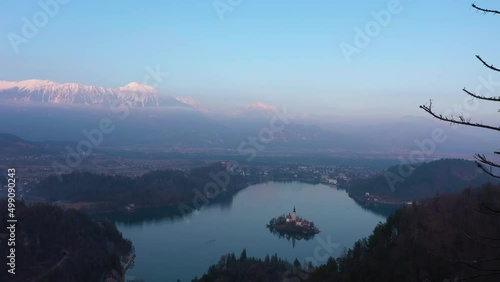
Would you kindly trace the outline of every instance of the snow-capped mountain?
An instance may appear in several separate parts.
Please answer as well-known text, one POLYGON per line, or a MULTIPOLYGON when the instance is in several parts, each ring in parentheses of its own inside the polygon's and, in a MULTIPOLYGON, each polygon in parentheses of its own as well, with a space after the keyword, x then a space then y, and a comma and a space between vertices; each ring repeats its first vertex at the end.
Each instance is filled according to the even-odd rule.
POLYGON ((34 80, 12 81, 0 81, 0 102, 40 103, 66 105, 124 105, 138 107, 155 107, 172 106, 191 107, 191 106, 167 95, 162 94, 152 87, 135 82, 129 84, 115 89, 72 83, 59 83, 47 80, 34 80))
POLYGON ((235 111, 233 111, 233 115, 240 116, 261 116, 259 117, 268 116, 272 116, 276 114, 276 113, 281 111, 276 106, 267 104, 262 102, 256 102, 254 103, 246 106, 235 111))
POLYGON ((190 106, 203 112, 208 112, 209 110, 209 109, 191 97, 176 97, 177 100, 190 106))

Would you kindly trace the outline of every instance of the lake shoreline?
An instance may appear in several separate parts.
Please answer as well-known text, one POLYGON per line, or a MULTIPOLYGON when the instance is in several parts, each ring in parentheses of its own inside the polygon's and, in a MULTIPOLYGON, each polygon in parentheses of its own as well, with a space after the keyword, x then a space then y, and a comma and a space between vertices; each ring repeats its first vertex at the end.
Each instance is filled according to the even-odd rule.
POLYGON ((333 189, 343 190, 347 192, 349 196, 359 204, 368 207, 398 207, 407 204, 407 201, 396 199, 388 199, 381 196, 373 195, 369 196, 355 195, 350 194, 347 189, 330 184, 301 179, 260 179, 262 180, 248 182, 240 184, 236 189, 221 192, 214 196, 206 195, 205 199, 208 203, 196 207, 190 203, 183 202, 163 204, 164 205, 138 205, 131 209, 125 206, 110 208, 109 206, 110 202, 85 202, 63 203, 55 203, 65 209, 75 209, 93 216, 106 215, 116 213, 133 213, 139 211, 143 211, 159 209, 169 209, 178 208, 180 214, 187 214, 180 208, 183 204, 193 209, 188 213, 190 213, 204 206, 212 204, 222 197, 233 196, 239 192, 253 185, 263 184, 271 182, 282 183, 291 183, 295 182, 304 184, 319 185, 319 184, 327 186, 333 189))
POLYGON ((263 259, 276 253, 282 258, 291 261, 297 258, 301 261, 314 256, 315 249, 322 246, 321 242, 330 242, 335 246, 321 251, 321 255, 328 251, 335 257, 341 254, 343 246, 350 246, 358 239, 368 235, 379 222, 385 220, 385 216, 365 209, 348 196, 347 192, 324 185, 314 185, 298 182, 280 182, 270 181, 248 187, 233 194, 225 193, 212 200, 198 212, 184 217, 180 216, 177 207, 163 210, 138 210, 131 213, 124 212, 110 216, 124 236, 133 242, 137 256, 135 267, 126 275, 147 281, 188 281, 206 272, 209 266, 217 263, 222 255, 232 252, 239 254, 245 247, 249 255, 263 259), (294 205, 297 212, 297 218, 312 220, 321 232, 310 236, 302 234, 290 235, 274 232, 265 226, 269 220, 286 211, 293 211, 294 205), (171 269, 161 267, 166 263, 170 265, 171 269))

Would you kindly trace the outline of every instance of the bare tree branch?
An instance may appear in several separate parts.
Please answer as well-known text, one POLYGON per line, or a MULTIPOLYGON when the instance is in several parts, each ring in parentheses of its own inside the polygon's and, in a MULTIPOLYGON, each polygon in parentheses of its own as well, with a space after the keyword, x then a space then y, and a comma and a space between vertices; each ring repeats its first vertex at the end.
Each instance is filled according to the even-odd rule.
POLYGON ((442 256, 429 251, 426 252, 434 256, 445 260, 450 262, 463 264, 471 268, 482 271, 489 272, 496 272, 500 273, 500 269, 488 269, 477 266, 478 264, 492 262, 500 261, 500 257, 491 258, 478 260, 465 260, 453 259, 442 256))
POLYGON ((500 164, 498 164, 488 159, 482 154, 476 154, 475 157, 477 161, 476 162, 476 163, 478 166, 480 168, 486 173, 496 178, 500 178, 500 176, 494 173, 493 173, 492 169, 493 167, 498 168, 500 168, 500 164), (489 170, 484 166, 485 165, 489 166, 489 170))
POLYGON ((469 91, 465 88, 463 88, 463 91, 467 93, 469 95, 473 97, 478 99, 483 100, 491 101, 500 102, 500 97, 488 97, 477 95, 469 91))
POLYGON ((486 13, 499 14, 500 14, 500 11, 487 9, 481 8, 474 4, 472 4, 472 7, 479 11, 486 13))
MULTIPOLYGON (((486 240, 481 240, 473 237, 467 233, 468 232, 463 231, 464 235, 471 240, 481 245, 486 245, 497 248, 500 248, 500 245, 490 243, 485 241, 486 240)), ((483 239, 484 239, 487 237, 475 234, 479 237, 483 239)), ((487 238, 487 240, 491 240, 493 241, 498 239, 491 239, 487 238)))
MULTIPOLYGON (((470 119, 466 119, 463 115, 458 116, 458 118, 450 117, 443 116, 435 113, 432 109, 432 99, 428 105, 422 105, 419 107, 434 117, 440 120, 452 123, 457 124, 475 127, 484 128, 497 131, 500 131, 500 127, 496 127, 488 125, 485 125, 481 123, 474 123, 470 122, 470 119)), ((500 168, 500 165, 488 160, 484 155, 479 154, 474 157, 477 159, 476 163, 481 170, 492 177, 500 179, 500 175, 493 173, 492 167, 500 168), (489 168, 485 166, 487 164, 489 168)), ((471 93, 464 89, 465 92, 472 96, 476 96, 471 93)), ((491 99, 493 98, 483 97, 486 99, 491 99)))
POLYGON ((478 236, 484 239, 494 241, 500 241, 500 238, 495 238, 491 237, 478 234, 478 236))
POLYGON ((434 117, 440 120, 452 123, 470 126, 483 128, 492 130, 496 131, 500 131, 500 127, 497 127, 486 125, 479 123, 472 123, 468 120, 463 117, 464 116, 459 116, 459 120, 452 118, 454 117, 445 117, 441 115, 439 115, 432 111, 432 101, 427 105, 421 105, 420 108, 432 115, 434 117))
POLYGON ((488 65, 479 55, 476 55, 476 59, 477 57, 484 65, 490 69, 495 71, 500 72, 500 69, 496 68, 492 65, 488 65))
POLYGON ((481 206, 485 208, 486 208, 487 211, 494 214, 500 215, 500 210, 492 208, 487 205, 483 203, 481 203, 481 206))
POLYGON ((493 167, 500 168, 500 164, 498 164, 489 160, 482 154, 476 154, 475 156, 476 160, 483 164, 493 167))
MULTIPOLYGON (((448 261, 463 264, 477 271, 477 274, 467 277, 458 279, 462 281, 492 276, 500 276, 500 269, 497 267, 500 257, 496 257, 487 259, 475 260, 451 259, 428 252, 430 254, 439 257, 448 261)), ((480 123, 474 123, 468 118, 461 114, 457 117, 453 116, 445 116, 435 113, 432 108, 432 99, 428 105, 422 105, 419 107, 435 118, 442 121, 463 125, 487 129, 496 131, 500 131, 500 127, 493 126, 480 123)), ((494 168, 500 168, 500 164, 490 160, 483 154, 476 154, 475 157, 477 166, 485 173, 493 177, 500 179, 500 175, 495 174, 493 171, 494 168)), ((497 244, 500 238, 487 237, 478 234, 471 236, 464 231, 463 232, 468 239, 482 245, 498 248, 497 244)), ((492 207, 485 203, 481 202, 479 206, 472 209, 478 212, 489 215, 500 216, 500 210, 496 206, 492 207)), ((463 91, 472 97, 477 99, 496 102, 500 102, 500 96, 487 97, 474 93, 463 87, 463 91)), ((471 4, 473 8, 480 12, 493 14, 495 15, 500 14, 500 10, 492 10, 479 7, 475 4, 471 4)), ((485 66, 492 71, 500 72, 500 69, 495 67, 491 64, 489 64, 478 55, 475 57, 485 66)), ((493 152, 498 155, 500 151, 493 152)), ((498 203, 497 199, 492 203, 498 203)))
POLYGON ((462 281, 469 280, 478 278, 492 276, 496 275, 500 275, 500 271, 496 272, 483 274, 481 274, 470 276, 459 280, 462 281))
MULTIPOLYGON (((500 259, 500 257, 488 258, 489 259, 471 260, 462 260, 447 258, 429 251, 426 252, 436 257, 444 259, 448 261, 453 262, 465 264, 477 264, 481 263, 499 261, 500 259)), ((500 270, 485 270, 488 271, 500 271, 500 270)))
POLYGON ((496 178, 500 179, 500 175, 498 175, 492 172, 491 166, 490 169, 487 169, 484 165, 477 161, 476 162, 476 163, 481 170, 487 174, 495 178, 496 178))

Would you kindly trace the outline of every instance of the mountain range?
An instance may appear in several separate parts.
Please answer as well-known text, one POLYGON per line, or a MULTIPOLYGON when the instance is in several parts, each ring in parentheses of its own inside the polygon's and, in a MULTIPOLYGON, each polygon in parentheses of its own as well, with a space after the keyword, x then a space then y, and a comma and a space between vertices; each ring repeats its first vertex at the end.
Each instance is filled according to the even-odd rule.
POLYGON ((420 148, 416 145, 432 138, 433 130, 440 129, 446 137, 445 143, 434 144, 435 151, 425 157, 432 159, 440 157, 434 153, 471 155, 475 153, 488 153, 496 146, 494 133, 463 127, 458 129, 421 117, 397 119, 378 124, 371 121, 367 123, 354 123, 347 118, 288 113, 285 109, 259 101, 232 111, 211 111, 190 97, 175 97, 162 93, 150 86, 134 82, 118 88, 109 88, 70 83, 59 83, 47 80, 32 79, 20 81, 0 81, 0 120, 5 121, 0 126, 0 132, 12 134, 34 142, 54 141, 59 142, 76 142, 85 138, 82 132, 99 128, 102 120, 112 120, 114 131, 105 135, 103 145, 108 146, 122 145, 164 150, 218 149, 246 152, 305 152, 336 153, 374 157, 384 154, 394 157, 407 155, 420 148), (126 109, 127 113, 113 110, 114 105, 126 109))
POLYGON ((191 107, 185 99, 172 97, 161 93, 153 87, 135 82, 130 83, 126 85, 115 89, 74 83, 59 83, 47 80, 43 80, 31 79, 32 80, 14 81, 0 81, 0 102, 36 103, 64 105, 87 105, 128 106, 144 108, 147 107, 191 107))
MULTIPOLYGON (((117 88, 108 88, 90 85, 85 85, 77 83, 60 83, 48 80, 32 79, 27 80, 15 81, 0 80, 0 105, 35 106, 117 106, 125 106, 135 108, 145 108, 150 109, 154 108, 173 107, 195 110, 202 113, 207 113, 209 109, 191 97, 173 97, 159 91, 151 86, 134 82, 128 84, 117 88)), ((256 102, 249 105, 225 113, 232 116, 253 117, 269 117, 274 115, 279 109, 275 106, 260 102, 256 102)))

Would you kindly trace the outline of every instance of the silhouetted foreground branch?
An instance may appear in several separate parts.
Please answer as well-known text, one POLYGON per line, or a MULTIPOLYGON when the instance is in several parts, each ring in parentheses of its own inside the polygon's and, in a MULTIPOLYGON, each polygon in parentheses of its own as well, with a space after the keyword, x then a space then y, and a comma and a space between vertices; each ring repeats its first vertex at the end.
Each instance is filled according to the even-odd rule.
POLYGON ((500 72, 500 69, 496 68, 492 65, 490 65, 483 60, 479 55, 476 55, 476 59, 477 57, 479 61, 480 60, 483 64, 484 65, 488 68, 495 71, 500 72))
MULTIPOLYGON (((493 276, 500 276, 500 266, 499 268, 500 257, 497 252, 491 257, 487 259, 466 260, 464 259, 454 259, 429 252, 428 253, 434 256, 439 257, 447 261, 466 265, 468 267, 479 273, 459 279, 461 281, 476 279, 480 279, 493 276)), ((445 116, 435 113, 432 108, 432 100, 426 105, 422 105, 419 107, 435 118, 439 120, 461 125, 482 128, 496 131, 500 131, 500 127, 479 123, 471 122, 470 118, 466 118, 461 112, 458 116, 445 116)), ((492 177, 500 179, 500 175, 494 174, 493 169, 500 169, 500 164, 490 160, 483 154, 476 154, 475 156, 477 166, 484 172, 492 177)), ((496 205, 499 201, 496 198, 492 199, 491 198, 480 203, 478 209, 472 209, 478 212, 496 217, 500 216, 500 210, 496 205), (491 206, 489 204, 492 200, 495 205, 491 206)), ((495 249, 499 247, 498 242, 500 238, 476 234, 476 236, 472 236, 463 231, 466 237, 470 240, 481 245, 488 246, 495 249)), ((495 96, 487 97, 468 91, 464 86, 463 91, 472 97, 477 99, 496 102, 500 102, 500 96, 495 96)), ((481 56, 476 55, 476 58, 485 66, 489 69, 496 72, 500 72, 500 68, 496 68, 492 64, 488 64, 481 56)), ((500 14, 499 10, 486 9, 479 7, 475 4, 471 6, 478 11, 495 15, 500 14)), ((494 154, 500 154, 500 151, 495 151, 494 154)))
POLYGON ((493 10, 481 8, 474 4, 472 4, 472 7, 479 11, 486 13, 499 14, 500 14, 500 11, 496 10, 493 10))
POLYGON ((481 96, 473 93, 469 91, 465 88, 462 90, 467 93, 469 95, 475 98, 482 100, 492 101, 496 102, 500 102, 500 97, 491 97, 481 96))
MULTIPOLYGON (((432 109, 432 101, 430 101, 428 105, 422 105, 419 107, 437 119, 451 123, 469 126, 489 129, 491 130, 500 131, 500 127, 491 126, 480 123, 474 123, 470 122, 470 119, 466 119, 463 115, 459 115, 458 118, 444 116, 440 114, 435 113, 432 109)), ((475 155, 476 163, 481 170, 487 174, 493 177, 500 179, 500 175, 493 173, 492 167, 500 168, 500 165, 487 159, 484 155, 480 154, 475 155), (488 169, 485 165, 489 165, 488 169)), ((469 93, 469 92, 464 89, 465 92, 469 93)))
POLYGON ((475 235, 481 239, 479 239, 475 238, 467 233, 468 232, 463 231, 463 234, 469 239, 481 245, 487 245, 491 247, 498 248, 500 247, 500 245, 495 244, 488 242, 487 241, 487 240, 491 240, 493 241, 497 240, 496 238, 492 238, 484 236, 477 234, 475 235))
POLYGON ((456 263, 458 263, 466 265, 466 266, 476 270, 485 272, 487 273, 483 273, 467 277, 460 279, 460 281, 468 280, 476 278, 494 275, 498 275, 500 274, 500 270, 496 269, 483 268, 483 267, 478 266, 478 264, 500 261, 500 258, 493 258, 477 260, 465 260, 453 259, 445 257, 441 255, 436 254, 432 252, 428 251, 427 253, 428 253, 433 256, 443 259, 449 262, 456 263))
POLYGON ((463 281, 479 278, 491 276, 500 275, 500 271, 496 272, 494 272, 486 274, 481 274, 470 276, 466 278, 461 279, 458 281, 463 281))
POLYGON ((500 176, 496 174, 493 173, 492 168, 493 167, 500 168, 500 165, 497 164, 487 159, 484 155, 478 154, 477 153, 474 157, 476 158, 476 161, 475 161, 478 166, 482 171, 491 176, 496 178, 500 178, 500 176), (487 169, 487 167, 485 165, 489 166, 489 169, 487 169))
POLYGON ((481 203, 481 207, 485 208, 486 210, 489 214, 500 215, 500 210, 493 208, 492 208, 489 206, 483 203, 481 203))
POLYGON ((500 131, 500 127, 491 126, 480 123, 474 123, 470 122, 470 119, 466 119, 463 115, 458 116, 458 119, 452 118, 454 117, 449 117, 443 116, 432 111, 432 101, 430 101, 429 105, 422 105, 419 107, 434 117, 440 120, 452 123, 470 126, 483 128, 498 131, 500 131))

